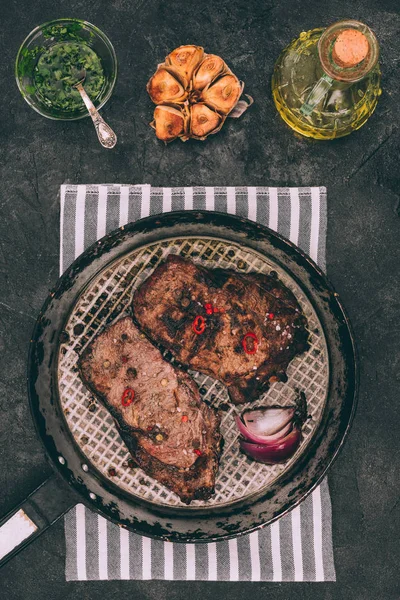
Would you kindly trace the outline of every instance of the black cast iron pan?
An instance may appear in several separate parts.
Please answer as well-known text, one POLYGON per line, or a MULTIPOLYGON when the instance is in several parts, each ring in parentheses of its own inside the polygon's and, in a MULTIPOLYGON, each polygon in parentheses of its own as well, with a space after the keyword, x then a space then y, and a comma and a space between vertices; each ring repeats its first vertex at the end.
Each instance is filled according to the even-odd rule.
POLYGON ((335 458, 348 432, 356 406, 357 377, 354 344, 348 320, 338 295, 316 264, 293 244, 265 227, 241 218, 212 212, 184 211, 146 218, 112 232, 83 253, 59 280, 47 299, 37 320, 31 342, 28 367, 28 390, 33 419, 56 473, 0 522, 0 532, 22 523, 31 523, 31 530, 0 559, 2 564, 36 537, 76 503, 80 501, 120 525, 143 535, 176 542, 205 542, 222 540, 249 532, 272 522, 296 506, 318 485, 335 458), (79 353, 102 327, 129 309, 131 293, 169 252, 181 254, 211 267, 218 265, 244 271, 275 272, 293 290, 309 320, 311 341, 310 352, 290 364, 288 383, 273 385, 262 403, 288 402, 294 389, 305 390, 311 415, 300 451, 285 465, 271 468, 251 462, 239 453, 233 421, 233 408, 227 404, 223 386, 205 376, 194 374, 204 396, 225 412, 221 428, 226 441, 215 497, 209 501, 184 505, 170 492, 127 464, 124 447, 107 412, 93 399, 80 381, 75 364, 79 353))

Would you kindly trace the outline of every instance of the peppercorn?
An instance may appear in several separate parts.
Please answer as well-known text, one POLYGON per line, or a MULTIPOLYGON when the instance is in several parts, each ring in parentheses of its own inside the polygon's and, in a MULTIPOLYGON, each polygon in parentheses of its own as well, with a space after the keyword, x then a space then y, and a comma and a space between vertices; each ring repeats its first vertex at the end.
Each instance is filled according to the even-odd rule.
POLYGON ((181 299, 181 305, 183 308, 187 308, 190 304, 190 299, 186 296, 181 299))
POLYGON ((73 331, 75 335, 80 335, 84 330, 84 325, 80 323, 76 325, 75 324, 73 331))
POLYGON ((60 334, 59 339, 60 343, 65 343, 69 342, 70 338, 70 337, 67 331, 62 331, 60 334))
POLYGON ((134 368, 133 367, 129 367, 127 370, 127 375, 133 379, 137 377, 137 370, 134 368))

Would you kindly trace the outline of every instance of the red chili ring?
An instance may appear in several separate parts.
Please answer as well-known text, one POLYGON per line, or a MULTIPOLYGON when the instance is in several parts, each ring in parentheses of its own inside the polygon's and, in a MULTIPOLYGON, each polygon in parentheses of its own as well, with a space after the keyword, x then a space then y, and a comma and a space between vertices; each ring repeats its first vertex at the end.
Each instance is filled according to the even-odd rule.
POLYGON ((258 349, 258 339, 256 335, 252 332, 247 332, 249 333, 246 333, 242 340, 242 345, 244 350, 247 354, 252 355, 256 353, 258 349), (251 350, 248 348, 246 340, 248 338, 254 339, 253 340, 253 349, 251 350))
POLYGON ((198 335, 200 335, 205 331, 206 325, 204 317, 200 315, 199 315, 197 316, 196 316, 192 324, 192 328, 194 332, 198 335))
POLYGON ((122 405, 125 407, 129 406, 133 401, 135 396, 135 391, 131 388, 127 387, 124 391, 121 400, 122 405))

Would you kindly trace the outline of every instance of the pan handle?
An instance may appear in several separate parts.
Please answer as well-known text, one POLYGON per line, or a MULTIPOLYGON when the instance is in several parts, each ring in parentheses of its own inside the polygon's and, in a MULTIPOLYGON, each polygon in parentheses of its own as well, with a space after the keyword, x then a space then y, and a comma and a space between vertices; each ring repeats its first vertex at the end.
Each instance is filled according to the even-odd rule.
POLYGON ((40 485, 16 507, 0 519, 0 568, 35 539, 77 503, 76 493, 69 489, 57 474, 54 473, 40 485))

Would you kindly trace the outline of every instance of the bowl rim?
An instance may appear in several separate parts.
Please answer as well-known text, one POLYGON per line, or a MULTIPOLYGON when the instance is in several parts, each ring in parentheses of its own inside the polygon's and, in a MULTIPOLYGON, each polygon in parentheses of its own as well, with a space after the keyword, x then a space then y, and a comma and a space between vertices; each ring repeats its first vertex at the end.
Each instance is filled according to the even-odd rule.
POLYGON ((36 106, 30 100, 26 95, 23 89, 20 81, 20 77, 18 73, 18 66, 22 50, 26 47, 27 44, 34 35, 45 27, 55 24, 66 22, 71 22, 80 23, 86 26, 90 29, 104 41, 111 55, 114 66, 113 72, 110 83, 109 90, 100 104, 95 108, 99 110, 107 103, 111 96, 115 86, 118 72, 118 63, 116 53, 114 47, 109 38, 102 30, 88 21, 81 19, 64 17, 47 21, 35 27, 25 38, 19 47, 15 61, 14 70, 15 77, 18 88, 23 98, 32 109, 43 117, 53 120, 60 121, 70 121, 79 120, 90 116, 88 112, 84 112, 82 115, 71 117, 58 117, 45 114, 36 106))

